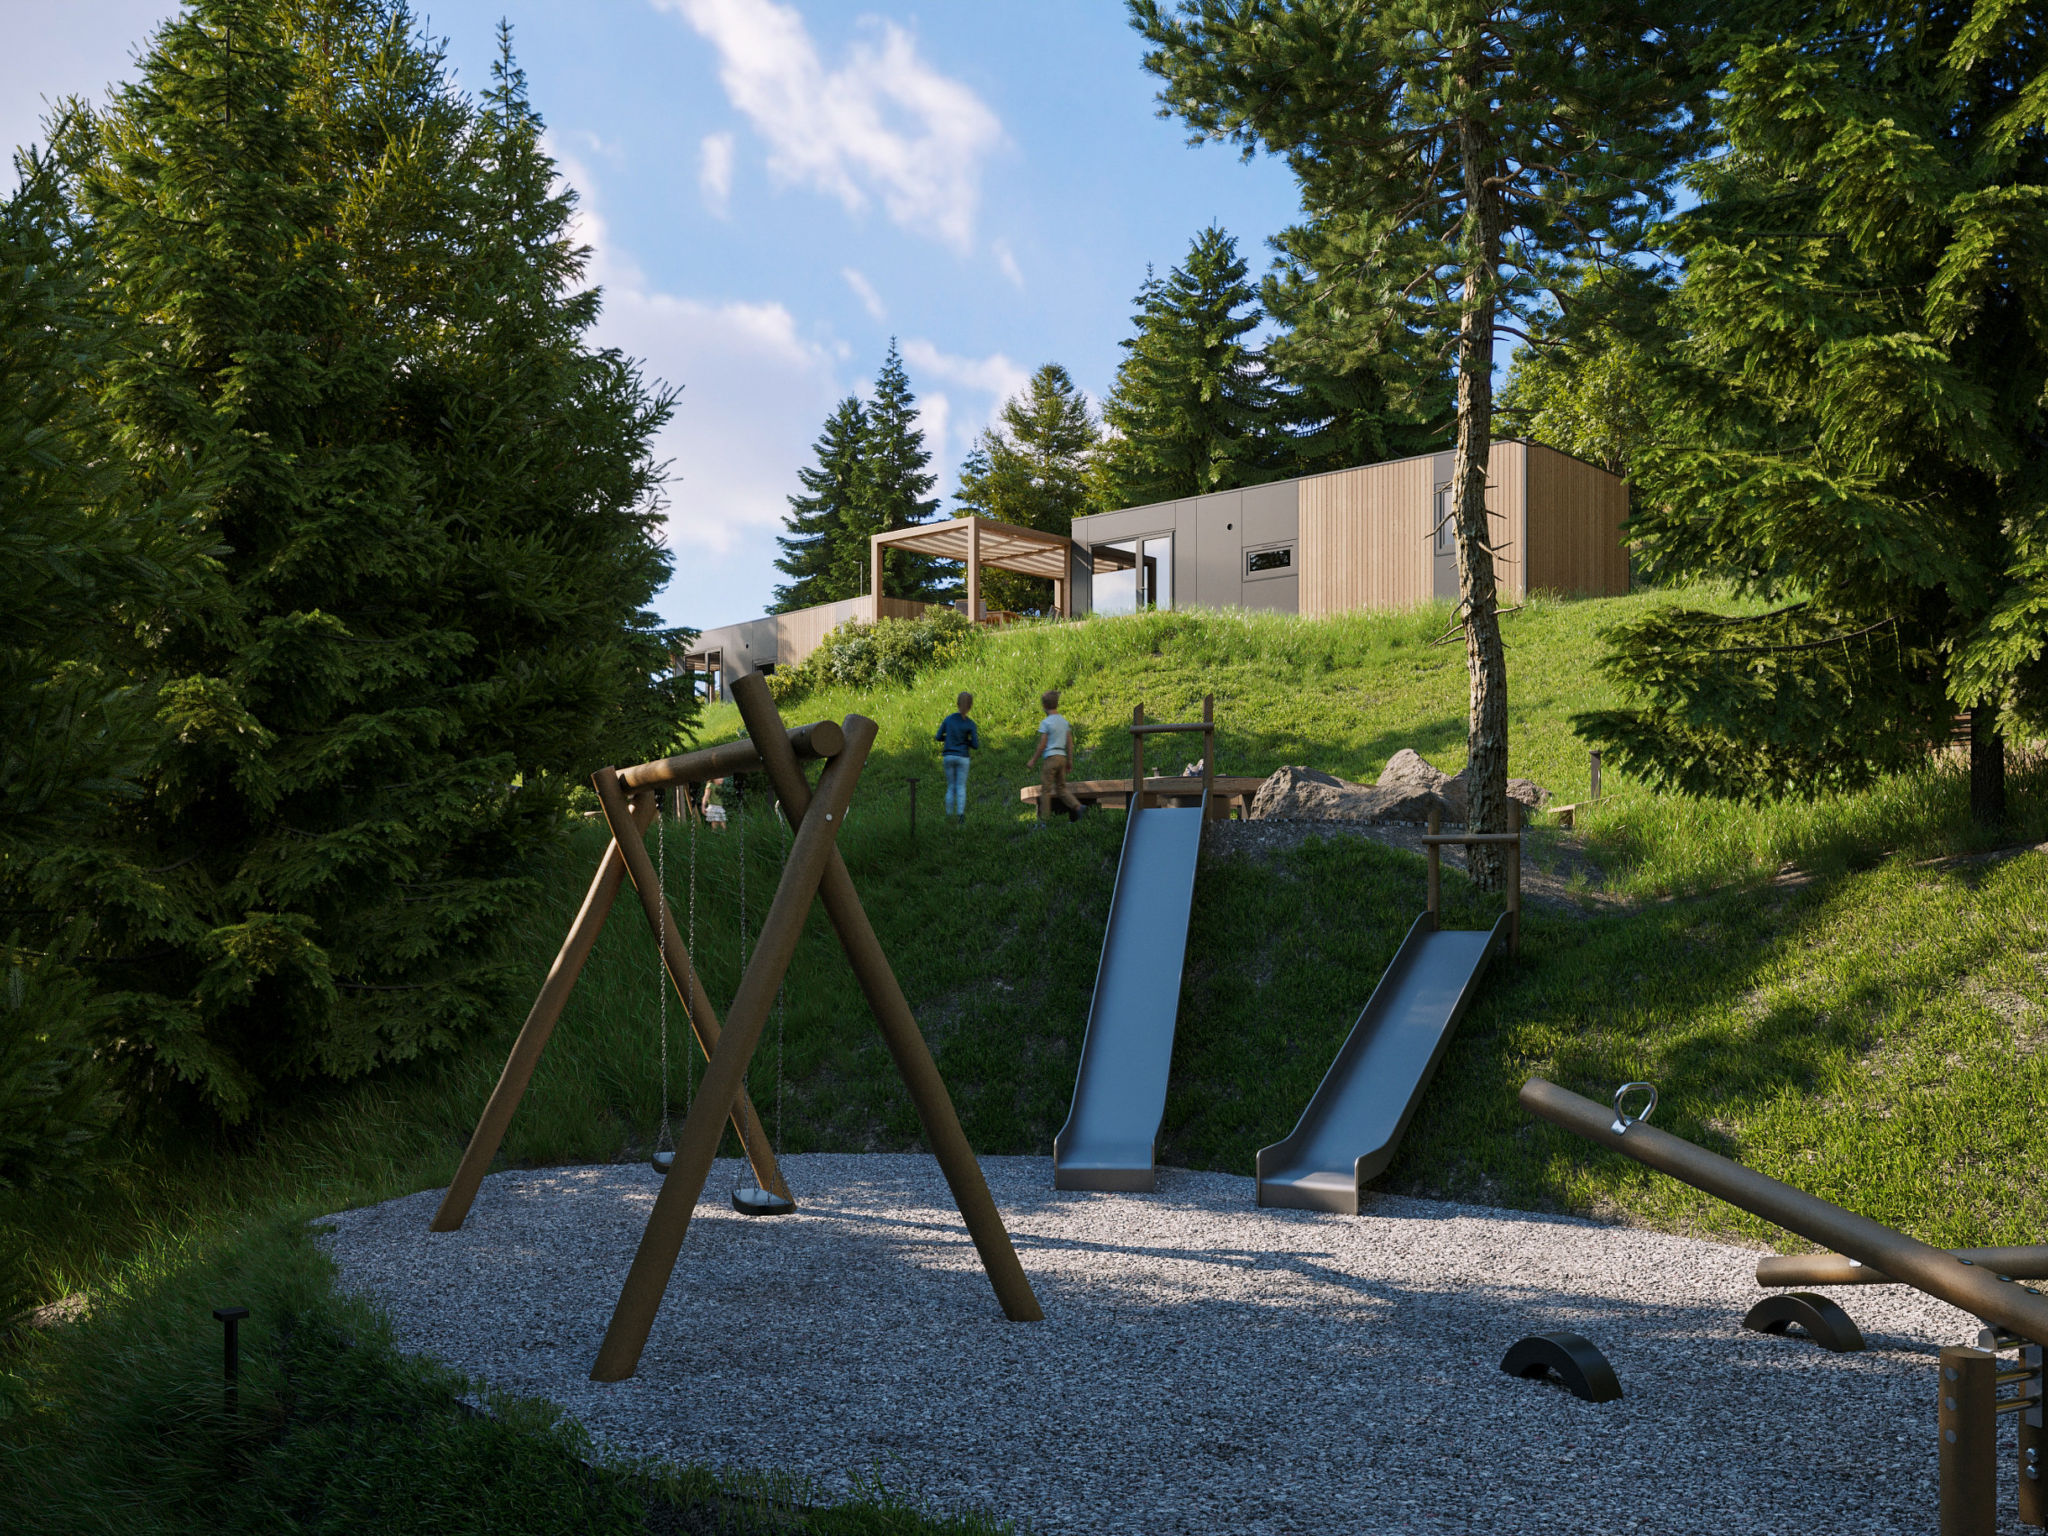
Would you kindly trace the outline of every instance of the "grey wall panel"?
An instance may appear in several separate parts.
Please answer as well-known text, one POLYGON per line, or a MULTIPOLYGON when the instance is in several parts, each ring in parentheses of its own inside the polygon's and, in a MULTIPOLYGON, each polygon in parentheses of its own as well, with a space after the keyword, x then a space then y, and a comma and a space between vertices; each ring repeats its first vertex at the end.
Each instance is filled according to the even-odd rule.
POLYGON ((1298 479, 1254 487, 1243 492, 1242 520, 1239 524, 1240 546, 1269 544, 1298 537, 1300 484, 1298 479))
POLYGON ((1243 493, 1236 490, 1212 494, 1182 505, 1192 513, 1182 521, 1192 534, 1184 553, 1177 553, 1177 562, 1187 583, 1185 604, 1224 608, 1239 601, 1239 530, 1243 493))
POLYGON ((1144 535, 1169 531, 1175 528, 1177 503, 1166 502, 1131 508, 1075 519, 1072 537, 1084 543, 1102 543, 1119 542, 1144 535))
POLYGON ((1248 609, 1293 613, 1299 612, 1298 577, 1291 576, 1242 583, 1241 605, 1248 609))
POLYGON ((1092 612, 1092 567, 1086 554, 1079 548, 1070 548, 1069 564, 1070 602, 1071 612, 1078 616, 1092 612))

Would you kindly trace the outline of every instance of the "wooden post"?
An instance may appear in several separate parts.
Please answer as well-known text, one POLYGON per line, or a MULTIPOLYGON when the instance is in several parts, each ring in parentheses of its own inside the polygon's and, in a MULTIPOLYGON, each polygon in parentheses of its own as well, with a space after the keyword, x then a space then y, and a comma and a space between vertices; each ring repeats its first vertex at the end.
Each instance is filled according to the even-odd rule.
POLYGON ((1601 797, 1602 757, 1600 750, 1592 750, 1589 755, 1590 779, 1590 799, 1597 802, 1601 797))
POLYGON ((966 576, 969 623, 979 623, 981 619, 980 592, 981 572, 980 549, 980 519, 971 516, 967 519, 968 527, 968 552, 966 576))
POLYGON ((1144 790, 1144 736, 1140 728, 1145 723, 1142 704, 1134 705, 1133 722, 1133 785, 1127 809, 1130 816, 1135 816, 1142 807, 1144 790))
POLYGON ((1209 809, 1215 774, 1214 755, 1214 700, 1213 693, 1205 695, 1203 703, 1203 744, 1204 748, 1203 765, 1203 800, 1205 816, 1214 815, 1209 809))
POLYGON ((870 567, 871 621, 880 621, 884 565, 884 548, 878 535, 870 535, 870 567))
POLYGON ((1521 833, 1523 816, 1521 803, 1511 798, 1508 803, 1509 831, 1518 835, 1516 841, 1507 845, 1508 875, 1506 902, 1509 919, 1509 952, 1511 956, 1519 956, 1521 901, 1521 833))
MULTIPOLYGON (((1436 842, 1425 844, 1428 871, 1427 888, 1427 909, 1434 919, 1439 919, 1432 926, 1440 926, 1441 885, 1441 848, 1436 842)), ((1433 838, 1441 834, 1442 812, 1440 805, 1433 805, 1429 811, 1427 826, 1429 835, 1433 838)))
POLYGON ((727 1115, 743 1087, 744 1077, 818 892, 825 866, 878 727, 857 715, 849 718, 845 749, 825 768, 814 800, 816 810, 795 833, 783 875, 719 1041, 676 1141, 676 1158, 662 1185, 590 1375, 599 1382, 626 1379, 635 1371, 708 1176, 727 1115))
MULTIPOLYGON (((831 848, 819 892, 950 1188, 1005 1314, 1011 1321, 1038 1321, 1043 1315, 914 1016, 862 906, 839 851, 831 848)), ((801 826, 814 802, 793 755, 771 746, 763 757, 792 826, 801 826)), ((751 730, 776 718, 766 689, 744 682, 735 698, 751 730)))
MULTIPOLYGON (((617 841, 608 846, 577 915, 515 1041, 455 1173, 429 1226, 433 1232, 455 1231, 461 1227, 563 1009, 623 883, 627 870, 617 841)), ((636 835, 651 821, 649 798, 637 798, 629 815, 636 835)))
POLYGON ((1060 578, 1052 578, 1054 616, 1061 617, 1070 617, 1067 594, 1069 586, 1068 582, 1060 578))
POLYGON ((2031 1406, 2020 1409, 2016 1436, 2018 1513, 2021 1524, 2040 1528, 2048 1525, 2048 1457, 2048 1425, 2044 1425, 2044 1415, 2048 1415, 2048 1374, 2044 1374, 2044 1355, 2048 1353, 2041 1345, 2019 1342, 2020 1367, 2032 1372, 2032 1381, 2021 1385, 2022 1394, 2031 1392, 2031 1406))
MULTIPOLYGON (((694 970, 694 962, 662 894, 658 875, 640 837, 620 837, 627 874, 641 898, 643 909, 661 952, 670 983, 685 1004, 686 1014, 707 1060, 714 1054, 722 1033, 710 998, 694 970)), ((767 1134, 743 1087, 734 1105, 731 1120, 761 1187, 790 1199, 767 1134)), ((601 768, 592 778, 606 819, 617 828, 626 803, 615 771, 601 768)))
POLYGON ((1996 1355, 1964 1346, 1940 1350, 1938 1397, 1939 1536, 1992 1536, 1996 1528, 1996 1355))

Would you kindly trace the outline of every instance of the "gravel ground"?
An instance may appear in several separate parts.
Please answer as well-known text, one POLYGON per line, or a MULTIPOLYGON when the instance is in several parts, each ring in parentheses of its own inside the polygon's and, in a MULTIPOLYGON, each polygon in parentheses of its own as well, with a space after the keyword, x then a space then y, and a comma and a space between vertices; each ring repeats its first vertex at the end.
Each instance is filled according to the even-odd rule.
MULTIPOLYGON (((635 1380, 598 1386, 586 1374, 655 1194, 657 1175, 641 1164, 504 1173, 488 1178, 463 1232, 429 1234, 437 1190, 330 1218, 343 1283, 386 1307, 403 1343, 502 1388, 559 1402, 616 1450, 808 1474, 836 1494, 866 1476, 943 1509, 979 1505, 1039 1533, 1373 1532, 1922 1533, 1935 1529, 1934 1351, 1975 1337, 1970 1318, 1902 1287, 1839 1292, 1872 1347, 1863 1355, 1833 1356, 1802 1340, 1745 1334, 1738 1319, 1756 1297, 1753 1251, 1578 1220, 1388 1197, 1357 1218, 1255 1209, 1250 1179, 1166 1170, 1154 1195, 1054 1193, 1047 1158, 987 1158, 989 1178, 1048 1316, 1036 1326, 1004 1322, 933 1161, 916 1155, 805 1155, 785 1160, 800 1215, 747 1221, 728 1207, 734 1164, 716 1169, 635 1380), (1498 1373, 1499 1357, 1521 1335, 1561 1329, 1584 1332, 1612 1359, 1626 1397, 1602 1406, 1498 1373)), ((2004 1531, 2013 1530, 2009 1425, 2000 1457, 2004 1531)))

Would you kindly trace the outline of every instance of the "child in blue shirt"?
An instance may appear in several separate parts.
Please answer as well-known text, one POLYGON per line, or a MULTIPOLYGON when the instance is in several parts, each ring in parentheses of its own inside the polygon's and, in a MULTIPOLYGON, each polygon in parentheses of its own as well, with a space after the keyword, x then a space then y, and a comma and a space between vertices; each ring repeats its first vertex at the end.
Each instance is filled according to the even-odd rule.
POLYGON ((942 721, 934 737, 942 746, 942 759, 945 777, 944 809, 948 819, 957 814, 964 824, 966 809, 966 790, 971 751, 979 748, 978 730, 970 717, 974 701, 972 693, 962 691, 956 698, 956 710, 942 721))

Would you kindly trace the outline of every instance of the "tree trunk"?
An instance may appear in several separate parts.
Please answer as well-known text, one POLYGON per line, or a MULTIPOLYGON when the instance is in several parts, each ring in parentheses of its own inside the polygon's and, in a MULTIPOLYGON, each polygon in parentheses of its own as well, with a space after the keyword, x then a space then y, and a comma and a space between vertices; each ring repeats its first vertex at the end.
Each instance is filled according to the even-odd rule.
MULTIPOLYGON (((1494 169, 1491 147, 1480 124, 1467 118, 1460 128, 1467 225, 1460 240, 1464 269, 1463 302, 1457 346, 1457 427, 1453 493, 1460 590, 1469 679, 1467 794, 1469 831, 1508 831, 1506 783, 1508 746, 1506 672, 1498 615, 1497 587, 1485 500, 1490 451, 1500 213, 1498 192, 1485 184, 1494 169)), ((1468 850, 1468 870, 1474 886, 1491 891, 1502 887, 1506 860, 1498 845, 1479 845, 1468 850)))
POLYGON ((1970 808, 1972 820, 1981 825, 1998 825, 2006 820, 2006 782, 2004 742, 1997 725, 1998 705, 1984 702, 1970 709, 1969 766, 1970 808))

